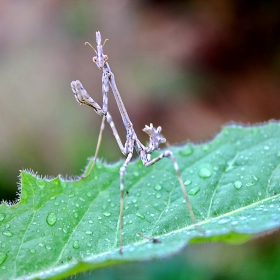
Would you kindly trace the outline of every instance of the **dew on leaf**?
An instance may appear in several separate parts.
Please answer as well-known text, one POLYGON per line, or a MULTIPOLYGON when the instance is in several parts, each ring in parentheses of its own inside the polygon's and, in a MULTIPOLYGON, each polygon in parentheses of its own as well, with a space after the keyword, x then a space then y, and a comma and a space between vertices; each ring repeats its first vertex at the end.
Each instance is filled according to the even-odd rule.
POLYGON ((1 222, 5 219, 6 215, 4 213, 0 213, 0 222, 1 222))
POLYGON ((111 212, 103 212, 103 214, 106 218, 107 217, 111 216, 111 212))
POLYGON ((229 222, 231 220, 228 218, 222 218, 217 222, 220 224, 225 224, 229 222))
POLYGON ((201 167, 199 171, 199 176, 204 179, 207 178, 209 178, 212 174, 212 172, 210 168, 206 167, 201 167))
POLYGON ((240 181, 236 181, 234 182, 234 186, 236 189, 240 189, 242 186, 242 182, 240 181))
POLYGON ((76 239, 73 243, 73 248, 75 249, 79 249, 80 245, 79 247, 79 241, 77 240, 76 239))
POLYGON ((193 183, 192 182, 191 180, 186 180, 184 183, 185 186, 187 186, 193 183))
POLYGON ((94 232, 90 231, 87 231, 85 233, 88 235, 90 235, 94 232))
POLYGON ((136 216, 137 216, 143 219, 146 217, 142 214, 138 212, 137 211, 136 216))
POLYGON ((47 220, 48 225, 53 226, 57 221, 57 217, 55 213, 51 212, 50 212, 47 217, 46 222, 47 220))
POLYGON ((137 177, 139 176, 139 172, 135 171, 134 170, 133 174, 136 178, 137 177))
POLYGON ((249 187, 255 184, 252 182, 248 182, 247 184, 246 182, 246 187, 249 187))
POLYGON ((6 253, 0 252, 0 265, 2 265, 4 263, 8 256, 6 253))
POLYGON ((9 231, 3 231, 2 234, 8 237, 12 237, 13 235, 13 233, 9 231))
POLYGON ((196 188, 192 188, 188 193, 190 195, 195 195, 200 191, 200 187, 194 187, 196 188))
POLYGON ((28 198, 28 194, 26 190, 24 189, 22 189, 21 192, 21 197, 24 201, 25 200, 28 198))
POLYGON ((186 145, 183 149, 181 149, 179 153, 180 153, 180 155, 184 156, 188 156, 192 154, 193 152, 193 148, 191 144, 186 145))
POLYGON ((156 193, 155 196, 157 198, 161 198, 161 194, 160 193, 156 193))
POLYGON ((28 251, 32 254, 36 253, 36 250, 35 249, 31 249, 28 251))
POLYGON ((205 151, 209 150, 209 144, 205 144, 202 148, 203 151, 205 151))
POLYGON ((46 181, 40 178, 38 178, 36 182, 37 186, 42 189, 43 188, 46 186, 46 181))
POLYGON ((162 189, 161 185, 157 184, 154 188, 155 190, 159 190, 158 191, 162 189))

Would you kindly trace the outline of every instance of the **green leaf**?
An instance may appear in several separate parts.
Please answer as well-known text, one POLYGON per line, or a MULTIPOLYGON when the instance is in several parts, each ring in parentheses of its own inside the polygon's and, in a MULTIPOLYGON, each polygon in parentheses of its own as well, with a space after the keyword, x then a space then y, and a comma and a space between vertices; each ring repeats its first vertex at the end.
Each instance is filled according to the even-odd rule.
POLYGON ((180 250, 189 243, 209 241, 221 241, 235 243, 243 242, 256 235, 279 228, 280 222, 280 123, 272 122, 263 125, 247 127, 234 125, 225 127, 213 141, 200 145, 190 144, 180 147, 172 147, 179 164, 199 226, 205 233, 198 232, 192 223, 179 186, 171 160, 165 159, 146 169, 139 160, 133 162, 128 166, 125 181, 127 193, 125 200, 125 210, 124 247, 122 256, 118 251, 119 241, 119 170, 122 162, 110 165, 98 162, 90 177, 80 180, 66 180, 61 177, 50 179, 43 179, 30 172, 21 172, 21 192, 19 204, 10 205, 3 202, 0 206, 0 271, 1 279, 58 279, 84 271, 114 264, 165 257, 180 250), (153 243, 137 235, 137 232, 160 239, 161 243, 153 243))

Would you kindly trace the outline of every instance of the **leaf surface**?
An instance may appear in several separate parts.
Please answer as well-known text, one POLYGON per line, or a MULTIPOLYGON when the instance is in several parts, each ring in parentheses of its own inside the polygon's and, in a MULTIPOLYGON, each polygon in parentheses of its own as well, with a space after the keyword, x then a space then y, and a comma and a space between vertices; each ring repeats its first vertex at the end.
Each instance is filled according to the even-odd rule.
POLYGON ((30 172, 21 172, 21 192, 19 204, 10 205, 3 202, 0 206, 0 270, 2 279, 59 279, 84 271, 114 264, 165 257, 180 250, 189 243, 212 241, 221 241, 235 243, 243 242, 257 235, 280 227, 280 124, 275 121, 266 124, 249 127, 235 125, 227 126, 210 142, 199 145, 189 143, 183 146, 171 148, 177 159, 195 214, 204 233, 197 230, 191 222, 171 160, 165 159, 147 168, 138 160, 133 162, 128 166, 125 181, 125 186, 128 193, 125 199, 124 254, 118 253, 119 239, 119 172, 122 162, 111 165, 98 162, 92 173, 88 178, 77 180, 66 180, 61 177, 50 179, 43 179, 30 172), (137 232, 158 238, 162 243, 153 243, 137 235, 137 232))

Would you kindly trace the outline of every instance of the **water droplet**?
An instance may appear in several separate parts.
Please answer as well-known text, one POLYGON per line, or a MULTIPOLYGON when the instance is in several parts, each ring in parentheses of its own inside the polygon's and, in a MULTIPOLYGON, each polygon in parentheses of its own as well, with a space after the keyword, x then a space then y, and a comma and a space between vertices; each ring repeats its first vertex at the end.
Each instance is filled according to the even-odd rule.
POLYGON ((75 240, 73 244, 73 248, 75 249, 79 249, 79 241, 77 240, 75 240))
POLYGON ((137 211, 136 216, 137 216, 143 219, 146 217, 142 214, 138 212, 137 211))
POLYGON ((158 191, 162 189, 161 185, 158 184, 153 188, 158 191))
POLYGON ((48 224, 48 225, 53 226, 56 222, 57 221, 57 217, 55 213, 51 212, 52 213, 49 213, 46 220, 48 224))
POLYGON ((160 193, 156 193, 155 196, 157 198, 161 198, 161 194, 160 193))
POLYGON ((200 187, 194 187, 196 188, 192 188, 188 193, 190 195, 195 195, 200 191, 200 187))
POLYGON ((2 232, 2 234, 8 237, 12 237, 13 235, 13 233, 9 231, 6 231, 2 232))
POLYGON ((35 249, 31 249, 28 251, 32 254, 36 253, 36 250, 35 249))
POLYGON ((240 181, 236 181, 234 182, 234 186, 236 189, 240 189, 242 186, 242 182, 240 181))
POLYGON ((21 192, 21 199, 26 200, 28 198, 28 194, 26 190, 24 189, 22 189, 21 192))
POLYGON ((1 222, 5 219, 6 215, 4 213, 0 213, 0 222, 1 222))
POLYGON ((207 178, 209 178, 212 174, 212 172, 210 168, 208 167, 203 167, 201 168, 200 168, 199 172, 199 176, 204 179, 207 178))
POLYGON ((4 263, 7 258, 8 255, 6 253, 0 252, 0 265, 4 263))
POLYGON ((191 180, 186 180, 184 183, 185 186, 187 186, 193 183, 192 182, 191 180))
POLYGON ((223 218, 219 220, 218 223, 221 224, 225 224, 229 222, 231 220, 228 218, 223 218))
POLYGON ((50 245, 47 245, 45 246, 47 250, 51 250, 52 249, 50 245))
POLYGON ((90 235, 94 232, 90 231, 86 231, 87 236, 88 235, 90 235))
POLYGON ((38 178, 36 182, 37 186, 42 189, 46 186, 46 181, 40 178, 38 178))
POLYGON ((103 212, 103 215, 107 217, 111 216, 111 212, 103 212))
POLYGON ((87 192, 87 197, 91 197, 92 193, 91 195, 91 192, 87 192))
POLYGON ((246 187, 250 187, 250 186, 254 185, 254 182, 248 182, 247 184, 246 182, 246 187))
POLYGON ((192 154, 193 152, 193 148, 191 144, 187 144, 179 153, 183 156, 188 156, 192 154))
POLYGON ((102 166, 102 162, 98 161, 95 163, 95 166, 99 169, 101 169, 103 165, 102 166))
POLYGON ((270 149, 269 146, 265 145, 267 146, 264 146, 265 151, 266 150, 269 150, 270 149))
POLYGON ((134 170, 133 174, 136 178, 137 177, 139 176, 139 172, 135 171, 134 170))
POLYGON ((207 144, 205 144, 202 148, 203 151, 205 151, 209 150, 209 145, 207 144))
POLYGON ((141 193, 139 192, 135 194, 137 195, 135 196, 140 197, 141 195, 141 193))

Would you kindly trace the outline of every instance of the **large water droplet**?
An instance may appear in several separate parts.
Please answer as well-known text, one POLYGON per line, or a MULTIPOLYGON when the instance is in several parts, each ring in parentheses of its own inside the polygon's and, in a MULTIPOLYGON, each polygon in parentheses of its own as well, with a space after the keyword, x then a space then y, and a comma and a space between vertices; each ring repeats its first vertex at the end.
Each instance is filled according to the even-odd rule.
POLYGON ((73 244, 73 248, 75 249, 79 249, 79 241, 77 240, 75 240, 73 244))
POLYGON ((21 199, 26 200, 28 198, 28 194, 26 190, 24 189, 22 189, 21 192, 21 199))
POLYGON ((222 218, 217 222, 220 224, 225 224, 229 222, 231 220, 228 218, 222 218))
POLYGON ((8 255, 6 253, 0 252, 0 265, 4 263, 7 258, 8 255))
POLYGON ((207 178, 209 178, 212 174, 212 172, 210 168, 208 167, 201 167, 199 171, 199 176, 204 179, 207 178))
POLYGON ((192 188, 188 193, 190 195, 195 195, 200 191, 200 187, 194 187, 196 188, 192 188))
POLYGON ((38 178, 36 182, 37 186, 42 189, 46 186, 46 181, 40 178, 38 178))
POLYGON ((205 144, 202 148, 203 151, 205 151, 209 150, 209 146, 210 148, 209 144, 205 144))
POLYGON ((13 233, 9 231, 6 231, 2 232, 2 234, 8 237, 12 237, 13 235, 13 233))
POLYGON ((52 226, 56 223, 57 219, 57 217, 55 213, 51 212, 50 212, 47 217, 46 222, 47 220, 48 225, 52 226))
POLYGON ((193 182, 190 180, 186 180, 184 183, 185 186, 187 186, 191 184, 193 182))
POLYGON ((161 194, 160 193, 156 193, 155 196, 157 198, 161 198, 161 194))
POLYGON ((183 156, 188 156, 192 154, 193 152, 193 148, 191 144, 186 145, 181 151, 180 149, 180 154, 183 156))
POLYGON ((103 212, 103 214, 106 218, 107 217, 111 216, 111 212, 103 212))
POLYGON ((236 189, 240 189, 242 186, 242 182, 240 181, 236 181, 234 182, 234 186, 236 189))
POLYGON ((0 213, 0 222, 1 222, 5 219, 6 215, 4 213, 0 213))
POLYGON ((158 191, 162 189, 161 185, 158 184, 153 188, 158 191))
POLYGON ((133 174, 136 178, 137 177, 139 176, 139 172, 135 171, 134 170, 133 174))

